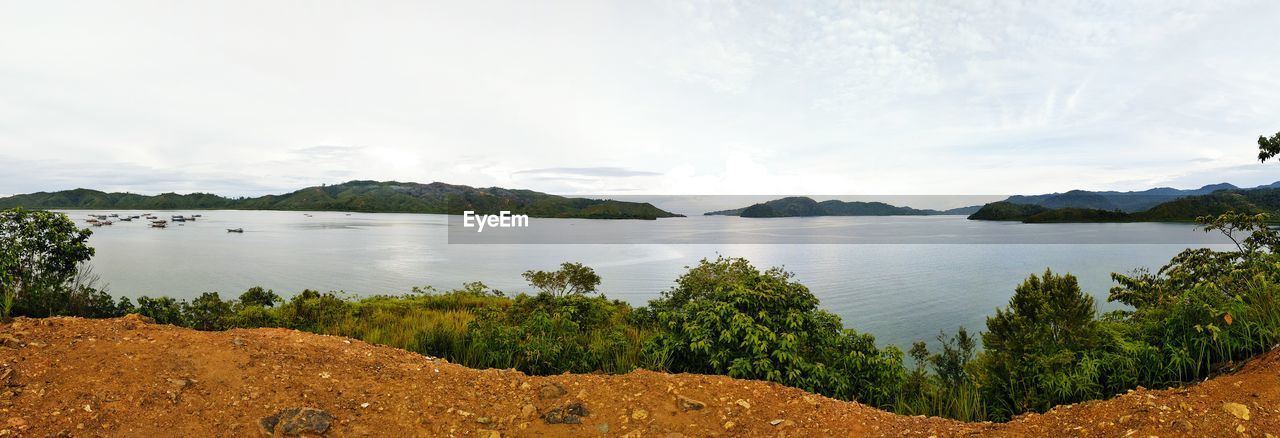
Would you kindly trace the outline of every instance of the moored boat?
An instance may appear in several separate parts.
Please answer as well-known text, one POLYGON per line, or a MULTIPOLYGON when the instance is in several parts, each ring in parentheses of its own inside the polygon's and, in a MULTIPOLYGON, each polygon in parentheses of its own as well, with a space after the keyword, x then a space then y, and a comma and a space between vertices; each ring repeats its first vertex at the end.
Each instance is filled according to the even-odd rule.
POLYGON ((236 233, 242 233, 244 232, 243 228, 233 228, 231 229, 227 229, 227 232, 236 233))

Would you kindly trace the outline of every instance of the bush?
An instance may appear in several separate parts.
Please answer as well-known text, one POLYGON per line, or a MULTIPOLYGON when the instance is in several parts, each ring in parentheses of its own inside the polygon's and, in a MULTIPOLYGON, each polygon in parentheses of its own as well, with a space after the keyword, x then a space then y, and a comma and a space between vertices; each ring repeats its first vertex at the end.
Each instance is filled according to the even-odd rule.
POLYGON ((662 359, 670 371, 721 374, 742 378, 768 380, 840 398, 858 400, 875 404, 888 404, 904 378, 901 353, 895 348, 877 349, 873 337, 844 329, 838 317, 817 308, 818 301, 806 287, 791 280, 791 274, 777 268, 761 272, 744 259, 719 257, 714 261, 703 260, 677 280, 677 286, 651 303, 659 331, 647 348, 647 354, 662 359))
POLYGON ((994 413, 1003 418, 1029 411, 1042 411, 1058 404, 1078 401, 1099 395, 1091 356, 1105 344, 1096 314, 1094 299, 1081 291, 1074 275, 1054 275, 1049 269, 1041 277, 1032 276, 1018 286, 1006 309, 997 309, 995 316, 987 318, 987 332, 981 335, 986 352, 982 359, 984 375, 983 389, 988 401, 994 402, 994 413))

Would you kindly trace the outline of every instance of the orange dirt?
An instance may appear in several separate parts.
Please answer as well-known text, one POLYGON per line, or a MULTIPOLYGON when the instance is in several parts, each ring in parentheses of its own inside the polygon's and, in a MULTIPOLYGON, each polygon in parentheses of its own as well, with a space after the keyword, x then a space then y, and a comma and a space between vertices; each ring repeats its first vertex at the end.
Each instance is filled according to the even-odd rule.
POLYGON ((133 315, 121 319, 91 320, 74 318, 18 319, 0 329, 0 436, 261 436, 260 419, 291 407, 319 408, 333 416, 329 436, 792 436, 1266 436, 1280 429, 1280 352, 1272 351, 1235 372, 1185 389, 1139 390, 1111 399, 1058 408, 1042 415, 1025 415, 1007 424, 973 423, 892 414, 856 403, 838 401, 771 383, 702 375, 674 375, 640 370, 624 375, 562 375, 536 378, 508 370, 476 370, 409 352, 343 338, 279 329, 259 329, 204 332, 148 323, 133 315), (547 424, 543 417, 550 411, 579 402, 587 412, 579 424, 547 424))

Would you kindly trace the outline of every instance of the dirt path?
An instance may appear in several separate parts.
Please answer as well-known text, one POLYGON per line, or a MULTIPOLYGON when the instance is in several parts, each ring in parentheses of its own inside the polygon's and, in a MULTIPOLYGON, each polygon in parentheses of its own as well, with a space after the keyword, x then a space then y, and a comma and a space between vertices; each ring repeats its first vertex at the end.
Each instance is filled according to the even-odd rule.
MULTIPOLYGON (((309 334, 285 329, 232 330, 212 333, 146 323, 132 316, 114 320, 84 320, 75 318, 21 319, 0 327, 0 436, 263 436, 261 420, 289 407, 322 409, 332 420, 328 421, 327 436, 1266 436, 1280 430, 1280 351, 1251 362, 1242 371, 1185 389, 1157 391, 1140 390, 1114 399, 1059 408, 1043 415, 1028 415, 1007 424, 964 423, 935 418, 898 416, 855 403, 838 401, 765 382, 737 380, 720 376, 670 375, 642 370, 624 375, 552 375, 551 377, 531 377, 511 370, 475 370, 400 350, 337 337, 309 334)), ((321 414, 303 412, 300 424, 319 425, 331 419, 321 414)), ((276 433, 295 423, 284 417, 273 426, 276 433)))

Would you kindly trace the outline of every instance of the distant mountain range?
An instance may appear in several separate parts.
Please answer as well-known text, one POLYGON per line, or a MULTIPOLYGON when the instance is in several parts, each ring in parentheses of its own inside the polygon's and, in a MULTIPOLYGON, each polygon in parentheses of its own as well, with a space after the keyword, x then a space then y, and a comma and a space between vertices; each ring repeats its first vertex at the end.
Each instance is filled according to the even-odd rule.
MULTIPOLYGON (((1222 190, 1239 190, 1237 186, 1227 183, 1204 185, 1197 189, 1178 189, 1166 187, 1155 188, 1141 191, 1120 192, 1116 191, 1098 191, 1072 190, 1067 192, 1036 195, 1019 195, 1011 196, 1004 201, 1015 204, 1026 204, 1042 206, 1050 209, 1073 208, 1105 210, 1117 210, 1128 213, 1144 211, 1166 202, 1185 197, 1205 195, 1222 190)), ((1252 188, 1280 188, 1280 181, 1271 184, 1252 188)))
POLYGON ((168 193, 152 196, 127 193, 110 193, 87 189, 34 193, 0 198, 0 208, 18 207, 52 209, 147 210, 233 209, 263 210, 382 212, 455 214, 468 210, 481 214, 493 214, 505 210, 534 217, 610 219, 657 219, 683 216, 659 209, 651 204, 611 200, 563 197, 529 190, 518 190, 493 187, 479 188, 435 182, 428 184, 405 182, 351 181, 342 184, 304 188, 287 194, 247 198, 229 198, 211 194, 197 193, 183 195, 168 193))
POLYGON ((713 215, 736 216, 754 218, 779 217, 851 216, 913 216, 936 215, 967 215, 976 212, 982 206, 971 206, 942 211, 929 209, 920 209, 896 206, 880 202, 868 202, 829 200, 819 202, 807 197, 786 197, 735 209, 708 212, 703 215, 713 215))
MULTIPOLYGON (((1029 223, 1103 222, 1163 222, 1192 221, 1198 217, 1216 215, 1232 211, 1244 213, 1268 213, 1280 218, 1280 185, 1273 184, 1250 189, 1230 189, 1214 191, 1208 194, 1178 197, 1161 203, 1141 211, 1128 212, 1117 209, 1107 209, 1080 207, 1051 208, 1043 205, 1014 203, 1006 201, 987 204, 968 218, 976 220, 1019 221, 1029 223)), ((1071 198, 1083 200, 1085 196, 1071 198)))

